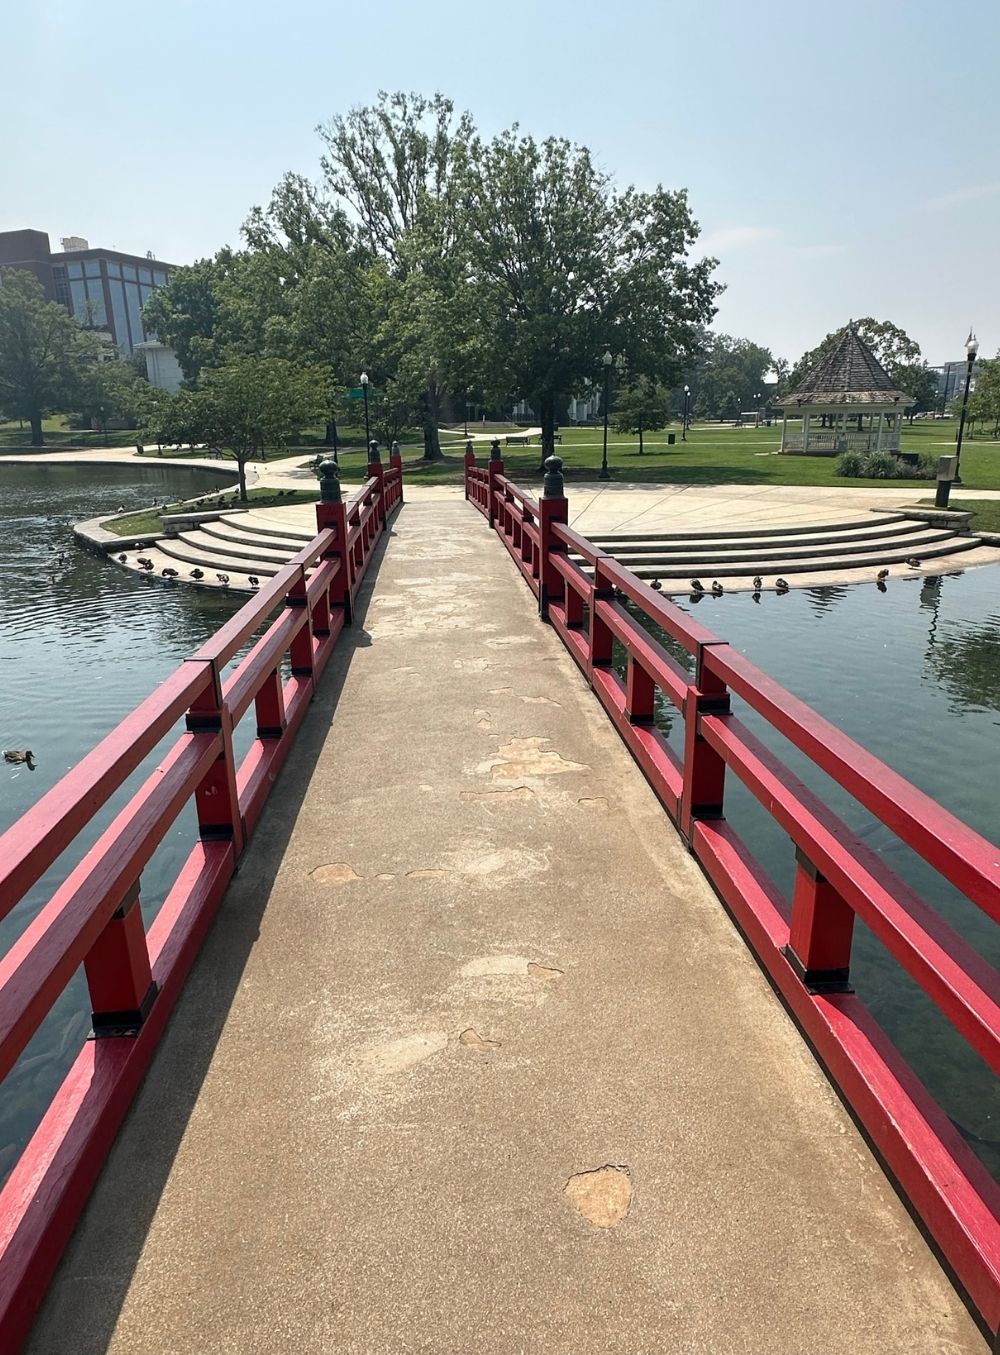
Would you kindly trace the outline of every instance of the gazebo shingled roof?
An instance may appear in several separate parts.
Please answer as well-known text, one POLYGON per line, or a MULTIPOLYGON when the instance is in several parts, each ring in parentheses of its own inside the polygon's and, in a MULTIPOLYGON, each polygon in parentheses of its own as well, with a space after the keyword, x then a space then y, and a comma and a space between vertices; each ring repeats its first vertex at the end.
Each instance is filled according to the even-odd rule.
POLYGON ((852 325, 848 325, 835 346, 802 381, 797 388, 776 403, 787 410, 800 406, 907 406, 913 403, 912 397, 896 389, 890 377, 852 325))

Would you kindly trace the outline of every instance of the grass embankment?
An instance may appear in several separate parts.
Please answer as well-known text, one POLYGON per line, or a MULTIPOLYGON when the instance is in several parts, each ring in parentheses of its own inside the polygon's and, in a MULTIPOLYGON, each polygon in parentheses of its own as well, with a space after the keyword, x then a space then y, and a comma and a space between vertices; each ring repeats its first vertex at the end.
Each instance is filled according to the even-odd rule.
MULTIPOLYGON (((969 500, 954 496, 949 503, 950 510, 967 511, 973 514, 970 526, 973 532, 1000 533, 1000 500, 969 500)), ((934 499, 920 499, 920 507, 934 507, 934 499)), ((963 471, 964 473, 964 452, 963 454, 963 471)))
POLYGON ((26 423, 22 425, 17 421, 0 421, 0 454, 7 455, 23 454, 28 455, 47 451, 135 446, 138 434, 133 430, 117 430, 101 433, 88 430, 74 430, 69 428, 63 416, 50 416, 43 419, 42 424, 45 445, 40 448, 30 446, 30 428, 26 423))
MULTIPOLYGON (((157 510, 149 509, 111 519, 100 524, 104 529, 122 537, 136 537, 152 533, 160 534, 165 531, 164 518, 176 514, 186 514, 211 511, 220 506, 219 500, 214 498, 194 503, 169 505, 157 510)), ((316 502, 319 496, 318 486, 315 490, 295 490, 277 491, 266 488, 248 490, 248 506, 256 508, 285 506, 316 502)), ((240 506, 237 498, 223 496, 227 508, 240 506)))

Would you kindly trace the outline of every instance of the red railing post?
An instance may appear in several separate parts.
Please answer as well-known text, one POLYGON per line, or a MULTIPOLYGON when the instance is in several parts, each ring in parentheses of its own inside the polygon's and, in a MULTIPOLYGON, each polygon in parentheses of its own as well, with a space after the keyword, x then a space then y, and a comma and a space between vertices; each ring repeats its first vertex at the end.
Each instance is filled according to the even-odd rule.
POLYGON ((398 441, 394 440, 391 444, 390 453, 390 465, 391 469, 398 471, 399 475, 397 500, 401 505, 403 502, 403 465, 402 458, 398 441))
POLYGON ((324 554, 324 558, 338 559, 340 566, 335 598, 331 598, 331 605, 342 607, 346 624, 352 620, 352 597, 353 567, 351 553, 348 548, 348 534, 347 511, 343 500, 337 463, 329 459, 321 463, 319 468, 321 476, 321 498, 317 506, 317 530, 332 529, 336 535, 335 544, 324 554))
POLYGON ((218 664, 213 660, 188 659, 187 663, 209 663, 211 680, 205 691, 192 704, 186 717, 186 728, 192 732, 217 732, 221 735, 222 747, 216 760, 195 793, 196 809, 201 840, 232 840, 235 858, 242 854, 246 835, 240 806, 236 781, 236 761, 233 748, 233 721, 231 712, 223 697, 218 664))
POLYGON ((378 440, 372 439, 369 445, 369 451, 367 473, 369 479, 374 478, 377 482, 377 498, 378 502, 377 523, 377 530, 373 530, 372 535, 373 539, 380 534, 385 524, 386 518, 384 475, 384 468, 381 463, 378 440))
POLYGON ((690 844, 694 822, 699 819, 719 819, 723 817, 725 760, 707 744, 700 730, 700 720, 704 714, 728 714, 730 710, 730 696, 725 683, 708 669, 705 662, 706 650, 724 641, 697 644, 695 682, 687 687, 683 710, 685 722, 684 738, 683 783, 679 807, 679 829, 690 844))
POLYGON ((613 655, 613 633, 598 615, 598 601, 614 601, 615 587, 602 568, 604 562, 613 563, 612 557, 598 553, 595 559, 594 572, 594 583, 590 606, 589 668, 611 668, 613 655))
POLYGON ((304 566, 300 571, 299 577, 289 589, 286 601, 287 607, 305 609, 306 615, 304 624, 291 641, 289 652, 291 673, 293 676, 314 678, 314 652, 312 618, 308 605, 307 582, 304 566))
POLYGON ((487 484, 488 506, 488 522, 490 527, 495 527, 497 513, 495 508, 496 480, 504 474, 504 463, 498 438, 491 443, 490 458, 488 464, 488 480, 487 484))
POLYGON ((555 538, 553 528, 556 523, 566 523, 568 519, 568 502, 565 496, 562 459, 553 455, 545 461, 546 474, 543 483, 543 494, 539 504, 538 532, 539 536, 539 555, 537 575, 539 580, 539 615, 547 621, 549 600, 562 596, 564 591, 563 579, 553 564, 551 557, 554 552, 566 553, 564 545, 555 538))
POLYGON ((95 1038, 136 1035, 147 1015, 158 992, 152 975, 148 947, 139 898, 140 888, 137 880, 113 915, 86 957, 84 963, 92 1009, 92 1022, 95 1038))
POLYGON ((813 992, 850 992, 849 973, 855 914, 847 903, 800 849, 796 847, 796 870, 793 891, 789 941, 783 952, 803 982, 813 992))
POLYGON ((464 467, 465 497, 467 501, 470 497, 470 469, 474 469, 476 465, 476 459, 471 438, 466 444, 464 456, 464 467))

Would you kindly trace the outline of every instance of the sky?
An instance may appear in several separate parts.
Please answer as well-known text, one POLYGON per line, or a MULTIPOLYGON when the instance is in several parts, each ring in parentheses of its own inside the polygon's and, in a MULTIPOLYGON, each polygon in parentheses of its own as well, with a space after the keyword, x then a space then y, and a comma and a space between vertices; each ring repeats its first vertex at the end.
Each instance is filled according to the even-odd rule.
POLYGON ((379 88, 445 92, 490 136, 514 122, 539 138, 554 133, 586 145, 621 186, 685 188, 702 233, 698 249, 720 259, 717 276, 726 286, 713 327, 752 340, 793 361, 852 316, 891 319, 917 340, 930 364, 959 359, 971 323, 986 355, 1000 350, 1000 102, 997 98, 1000 0, 803 0, 756 5, 750 0, 504 0, 389 0, 350 6, 331 0, 174 0, 155 6, 117 0, 31 0, 4 15, 4 95, 0 117, 0 229, 35 228, 88 241, 183 264, 239 242, 242 221, 288 170, 320 179, 318 124, 373 98, 379 88))

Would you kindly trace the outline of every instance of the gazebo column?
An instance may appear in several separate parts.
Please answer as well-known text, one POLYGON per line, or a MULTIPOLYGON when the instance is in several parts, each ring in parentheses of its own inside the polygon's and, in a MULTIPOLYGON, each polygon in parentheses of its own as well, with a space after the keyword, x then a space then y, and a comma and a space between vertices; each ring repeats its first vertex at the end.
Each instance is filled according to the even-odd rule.
POLYGON ((809 440, 810 422, 811 416, 808 412, 803 415, 803 429, 802 450, 804 454, 808 450, 809 440))
POLYGON ((786 446, 787 426, 787 411, 783 410, 782 430, 781 437, 780 451, 784 451, 786 446))
POLYGON ((884 413, 879 412, 878 419, 876 446, 875 451, 882 451, 883 443, 884 413))

